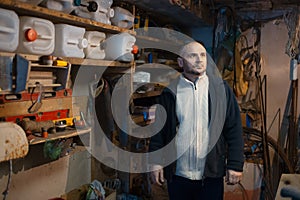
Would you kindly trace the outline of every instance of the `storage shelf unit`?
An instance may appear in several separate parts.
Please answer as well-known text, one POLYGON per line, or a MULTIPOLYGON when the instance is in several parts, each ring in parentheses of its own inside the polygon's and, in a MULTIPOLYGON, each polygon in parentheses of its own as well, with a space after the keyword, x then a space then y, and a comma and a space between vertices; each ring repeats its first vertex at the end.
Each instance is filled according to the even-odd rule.
POLYGON ((135 34, 136 33, 132 30, 125 29, 110 25, 101 23, 96 21, 68 14, 58 11, 52 10, 42 7, 29 4, 14 0, 1 0, 0 3, 0 7, 8 9, 13 10, 19 15, 27 15, 49 19, 54 23, 63 23, 72 24, 76 26, 79 26, 84 27, 88 30, 100 31, 112 33, 125 32, 127 32, 131 34, 135 34))

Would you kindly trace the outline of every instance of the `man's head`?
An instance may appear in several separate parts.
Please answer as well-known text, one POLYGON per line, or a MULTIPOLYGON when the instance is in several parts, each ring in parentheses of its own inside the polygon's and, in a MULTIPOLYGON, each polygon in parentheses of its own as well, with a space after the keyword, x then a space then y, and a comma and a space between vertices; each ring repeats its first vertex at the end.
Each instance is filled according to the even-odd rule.
POLYGON ((183 74, 188 78, 190 78, 194 79, 204 74, 206 70, 207 64, 206 50, 200 43, 193 41, 183 46, 179 52, 180 56, 178 59, 178 65, 183 68, 183 74))

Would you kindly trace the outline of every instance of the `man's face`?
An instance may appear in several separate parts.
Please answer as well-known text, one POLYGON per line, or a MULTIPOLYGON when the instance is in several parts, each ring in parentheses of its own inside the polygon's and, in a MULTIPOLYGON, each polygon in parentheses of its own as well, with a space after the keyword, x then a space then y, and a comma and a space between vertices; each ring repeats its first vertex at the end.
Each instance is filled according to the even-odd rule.
POLYGON ((200 76, 206 71, 207 63, 206 51, 204 47, 200 44, 196 42, 191 42, 193 43, 190 43, 183 48, 181 52, 182 62, 183 71, 186 75, 187 74, 194 76, 200 76))

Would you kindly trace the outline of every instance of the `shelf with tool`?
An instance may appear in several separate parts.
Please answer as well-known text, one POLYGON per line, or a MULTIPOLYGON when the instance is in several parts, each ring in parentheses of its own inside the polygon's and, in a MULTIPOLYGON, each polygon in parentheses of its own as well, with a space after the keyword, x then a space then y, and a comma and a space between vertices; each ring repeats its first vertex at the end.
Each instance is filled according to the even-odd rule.
POLYGON ((43 143, 47 142, 45 141, 56 140, 61 139, 68 138, 85 134, 89 133, 91 130, 90 128, 82 129, 75 129, 67 128, 66 130, 59 132, 54 133, 52 134, 48 134, 48 137, 46 138, 40 137, 36 137, 32 138, 29 140, 29 144, 32 145, 43 143))
MULTIPOLYGON (((3 102, 1 116, 2 120, 11 120, 15 122, 25 116, 34 120, 40 118, 44 119, 42 115, 49 114, 56 119, 60 119, 62 112, 67 117, 77 116, 81 110, 86 111, 89 95, 85 91, 83 96, 76 94, 72 97, 73 84, 79 72, 79 68, 83 68, 87 69, 86 73, 94 77, 95 68, 106 67, 109 74, 123 73, 129 70, 131 75, 134 65, 133 59, 129 56, 130 52, 125 55, 119 49, 122 45, 122 50, 127 49, 125 43, 133 43, 135 31, 101 22, 88 18, 92 15, 85 15, 86 18, 64 12, 46 8, 41 5, 33 5, 31 1, 26 2, 22 2, 11 0, 5 0, 0 2, 0 8, 7 9, 7 13, 14 15, 9 11, 14 11, 17 15, 14 19, 14 21, 6 20, 16 25, 6 29, 8 35, 13 36, 15 40, 19 40, 19 46, 15 47, 17 53, 10 53, 14 50, 1 49, 0 57, 9 57, 10 61, 9 66, 4 69, 4 74, 8 74, 7 80, 11 79, 8 86, 1 81, 1 93, 3 102), (68 43, 74 46, 83 46, 87 42, 90 35, 93 41, 97 40, 98 43, 90 45, 98 49, 93 52, 90 48, 92 56, 88 57, 86 52, 73 51, 73 49, 67 47, 68 43), (127 35, 118 36, 114 37, 106 43, 105 56, 100 43, 104 40, 108 39, 104 33, 110 36, 119 35, 116 33, 127 33, 127 35), (70 25, 83 28, 91 35, 85 34, 83 39, 82 37, 69 32, 83 32, 68 25, 70 25), (50 43, 50 38, 55 48, 51 50, 43 52, 50 43), (113 60, 106 57, 109 51, 113 52, 113 60), (15 28, 19 32, 15 34, 11 32, 15 28), (62 91, 67 91, 66 94, 58 95, 62 91), (62 32, 69 28, 74 28, 70 31, 62 32), (59 46, 60 44, 66 42, 66 46, 59 46), (116 52, 123 57, 114 56, 116 52), (53 27, 54 31, 48 27, 59 24, 53 27), (24 101, 24 95, 29 97, 24 101), (73 112, 75 106, 78 112, 73 112), (22 53, 27 50, 31 53, 22 53), (28 111, 32 106, 34 109, 28 111), (70 53, 64 49, 69 49, 70 53), (22 36, 25 32, 25 38, 22 36), (25 22, 29 22, 22 26, 25 22)), ((102 18, 102 11, 97 13, 102 18)), ((99 1, 93 1, 100 6, 99 1)), ((130 85, 130 79, 125 85, 130 85)), ((84 113, 85 116, 89 114, 84 113)))
MULTIPOLYGON (((11 87, 1 87, 5 84, 0 80, 1 90, 0 95, 0 121, 13 122, 19 124, 26 133, 30 151, 24 162, 30 162, 35 167, 45 163, 49 164, 50 168, 61 155, 53 155, 51 150, 57 147, 63 150, 72 148, 72 152, 86 148, 85 152, 74 155, 74 159, 67 160, 67 165, 73 165, 71 170, 87 165, 76 179, 71 187, 78 187, 80 179, 100 179, 98 164, 101 163, 93 157, 92 152, 100 146, 95 139, 99 130, 95 130, 93 123, 95 106, 103 104, 94 101, 102 101, 108 96, 100 91, 100 78, 105 78, 110 84, 114 81, 105 76, 101 77, 99 71, 115 76, 125 73, 126 77, 119 91, 123 91, 132 85, 131 78, 135 65, 132 54, 129 60, 125 57, 120 58, 89 58, 85 56, 75 56, 75 53, 67 56, 62 54, 67 47, 58 47, 55 40, 63 34, 56 34, 57 27, 62 29, 71 25, 82 28, 87 31, 105 33, 106 37, 122 34, 125 39, 135 35, 135 31, 106 24, 85 18, 31 4, 12 0, 5 0, 0 2, 0 8, 7 9, 16 13, 19 19, 24 16, 36 17, 35 21, 48 20, 54 24, 55 30, 51 32, 51 36, 55 35, 54 44, 54 53, 24 52, 17 47, 15 51, 6 49, 0 46, 0 57, 10 57, 9 68, 0 68, 12 72, 9 77, 11 87), (87 75, 91 79, 84 79, 83 83, 79 82, 79 87, 77 79, 80 75, 87 75), (48 149, 48 156, 51 160, 44 158, 45 149, 48 149), (56 25, 61 23, 67 25, 63 27, 56 25), (96 96, 96 92, 100 93, 101 98, 96 96), (17 68, 23 70, 16 73, 17 68), (55 52, 57 46, 60 51, 55 52), (72 146, 76 142, 76 149, 72 146), (47 127, 44 123, 49 123, 47 127), (36 155, 41 155, 38 159, 36 155), (22 78, 21 82, 17 79, 22 78), (34 71, 38 73, 30 73, 34 71)), ((126 41, 121 38, 111 39, 111 43, 117 43, 110 48, 118 53, 118 49, 126 49, 126 41)), ((72 36, 72 44, 81 44, 82 40, 75 41, 79 36, 72 36)), ((97 113, 106 119, 106 111, 97 113)), ((109 92, 108 87, 104 87, 103 91, 109 92)), ((67 158, 63 158, 58 162, 62 162, 67 158)), ((44 179, 52 179, 51 175, 44 179)), ((23 35, 20 29, 18 34, 23 35)), ((60 43, 64 42, 61 36, 60 43)), ((44 37, 47 42, 49 37, 44 37)), ((106 47, 111 47, 108 42, 106 47)), ((46 169, 48 171, 48 166, 44 165, 46 169)), ((30 44, 27 40, 22 40, 30 44)), ((95 46, 100 49, 100 45, 95 46)), ((35 172, 36 168, 31 170, 35 172)))

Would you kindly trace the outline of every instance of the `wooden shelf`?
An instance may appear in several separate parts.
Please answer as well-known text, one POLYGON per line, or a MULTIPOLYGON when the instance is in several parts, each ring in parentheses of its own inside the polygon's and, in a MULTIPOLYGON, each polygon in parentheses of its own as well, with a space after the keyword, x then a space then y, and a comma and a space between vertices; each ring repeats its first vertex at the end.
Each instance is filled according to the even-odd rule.
POLYGON ((74 65, 91 66, 96 66, 113 67, 131 67, 132 63, 130 62, 120 62, 116 61, 102 60, 91 59, 73 58, 68 58, 64 57, 63 60, 67 61, 74 65))
MULTIPOLYGON (((63 86, 61 84, 57 83, 58 84, 52 83, 54 84, 43 84, 43 87, 58 87, 63 86)), ((33 88, 38 86, 35 84, 28 84, 28 88, 33 88)))
POLYGON ((49 140, 55 140, 59 139, 68 138, 81 135, 84 134, 88 133, 92 130, 89 128, 87 129, 77 129, 66 130, 62 132, 57 132, 54 134, 48 134, 48 138, 36 137, 33 140, 29 141, 29 144, 32 145, 43 143, 49 140))
POLYGON ((31 63, 31 67, 42 68, 51 68, 64 69, 68 69, 68 67, 60 66, 47 65, 43 65, 35 63, 31 63))
POLYGON ((54 23, 63 23, 70 24, 86 28, 88 30, 100 31, 112 33, 129 32, 127 33, 131 34, 135 35, 135 31, 126 29, 110 25, 101 23, 96 21, 72 15, 58 11, 54 10, 51 10, 43 7, 37 6, 22 2, 14 0, 1 0, 0 3, 0 7, 8 9, 13 10, 20 16, 24 15, 38 17, 51 20, 54 23))
MULTIPOLYGON (((78 58, 66 57, 62 57, 62 60, 66 61, 73 65, 91 66, 108 67, 120 67, 129 68, 132 66, 132 62, 124 62, 114 61, 104 60, 90 59, 78 58)), ((41 55, 24 54, 22 53, 18 55, 20 55, 28 60, 33 61, 38 61, 41 55)), ((68 67, 63 67, 47 65, 42 65, 35 63, 31 63, 31 66, 36 67, 49 67, 63 69, 64 69, 68 67)), ((8 52, 0 52, 0 56, 3 56, 14 57, 16 53, 8 52)))

